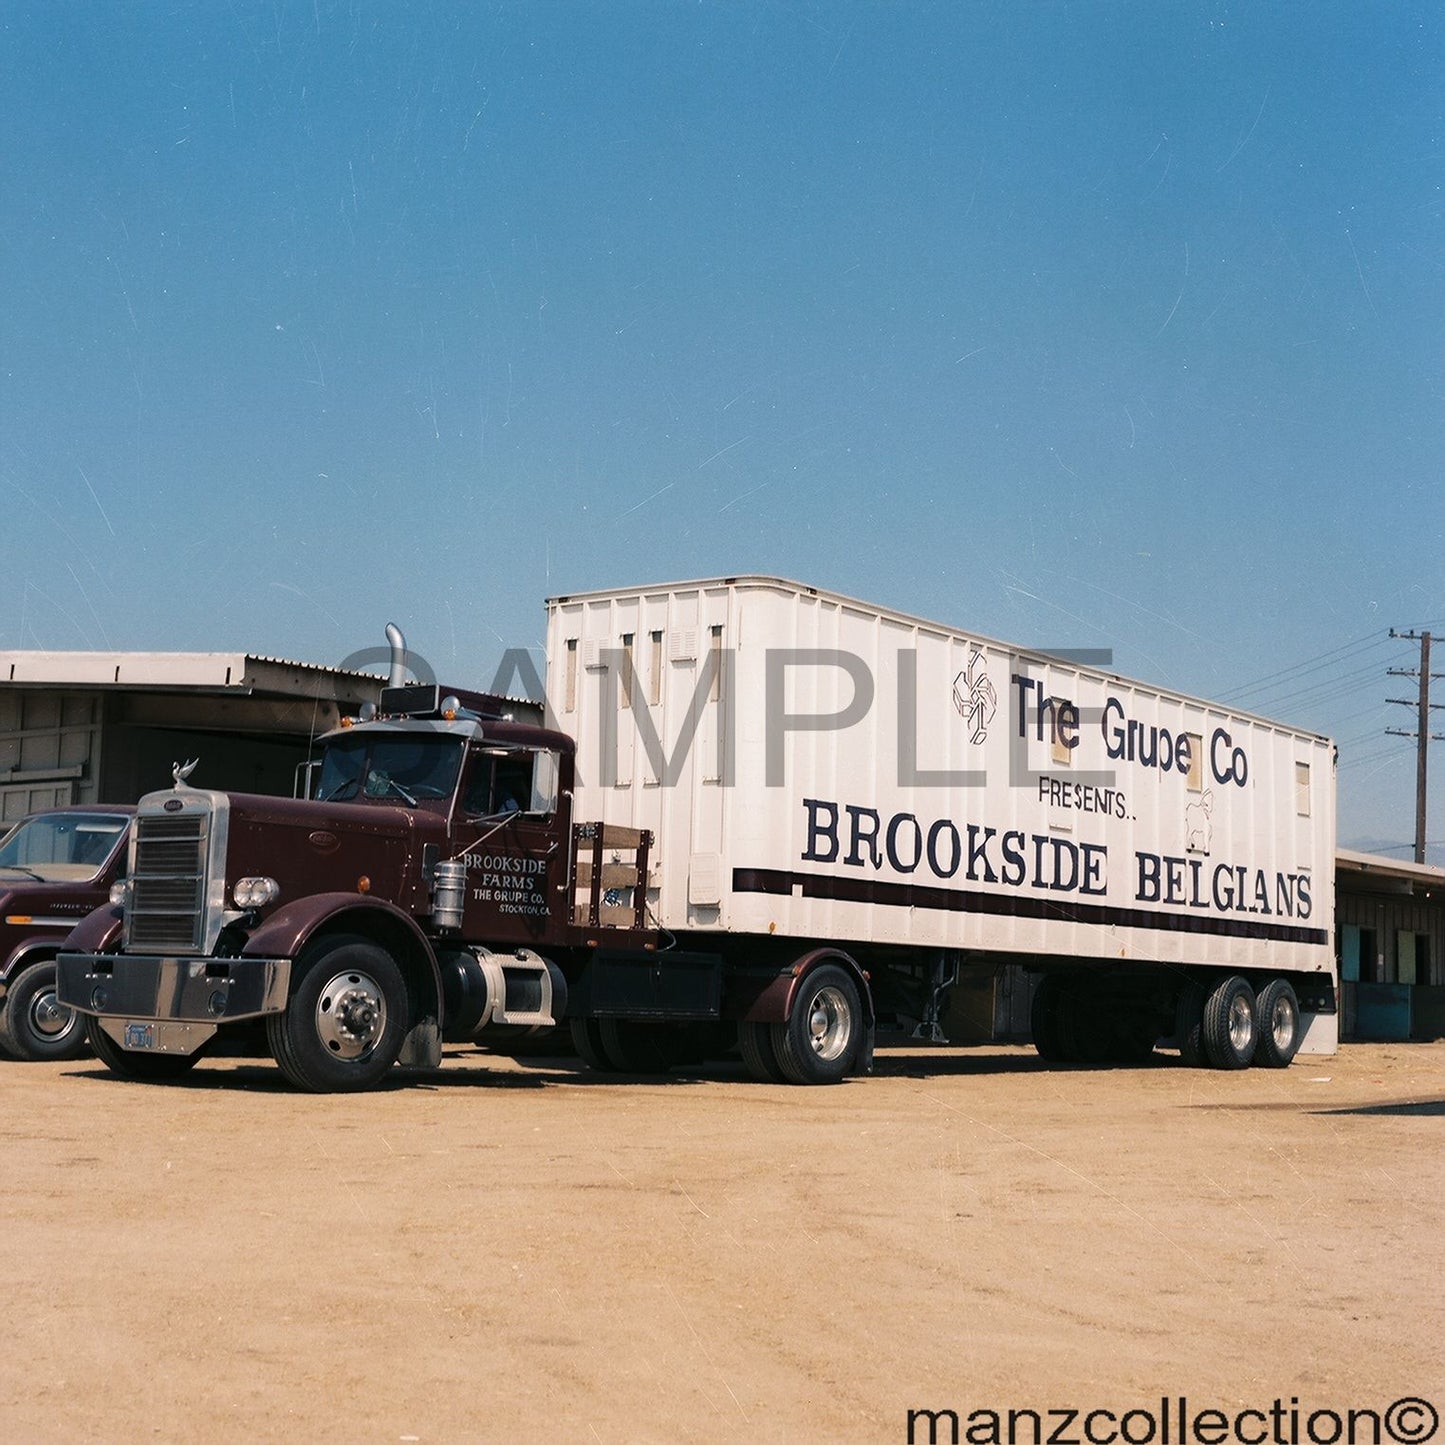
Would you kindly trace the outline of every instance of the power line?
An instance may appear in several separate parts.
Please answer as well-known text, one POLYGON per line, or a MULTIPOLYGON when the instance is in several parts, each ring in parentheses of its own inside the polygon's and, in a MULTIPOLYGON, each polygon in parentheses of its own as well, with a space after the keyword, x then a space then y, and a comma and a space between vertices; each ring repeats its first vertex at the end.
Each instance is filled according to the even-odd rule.
POLYGON ((1256 691, 1270 691, 1272 686, 1291 678, 1296 674, 1303 675, 1330 665, 1333 660, 1343 660, 1343 655, 1367 646, 1383 644, 1388 639, 1377 631, 1355 639, 1282 670, 1275 671, 1254 680, 1222 696, 1220 700, 1224 702, 1236 701, 1256 691))

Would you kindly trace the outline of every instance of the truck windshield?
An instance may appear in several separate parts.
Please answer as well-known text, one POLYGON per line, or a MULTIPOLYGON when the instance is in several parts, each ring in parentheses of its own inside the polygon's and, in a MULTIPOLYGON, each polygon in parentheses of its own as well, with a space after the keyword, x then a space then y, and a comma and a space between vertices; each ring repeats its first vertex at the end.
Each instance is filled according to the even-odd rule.
POLYGON ((322 801, 362 800, 402 802, 413 806, 430 800, 451 799, 463 754, 463 740, 442 734, 414 733, 357 732, 329 743, 323 758, 317 796, 322 801))
POLYGON ((18 873, 39 881, 83 881, 94 877, 110 857, 128 826, 128 818, 103 814, 64 813, 39 815, 22 820, 0 843, 0 873, 18 873))

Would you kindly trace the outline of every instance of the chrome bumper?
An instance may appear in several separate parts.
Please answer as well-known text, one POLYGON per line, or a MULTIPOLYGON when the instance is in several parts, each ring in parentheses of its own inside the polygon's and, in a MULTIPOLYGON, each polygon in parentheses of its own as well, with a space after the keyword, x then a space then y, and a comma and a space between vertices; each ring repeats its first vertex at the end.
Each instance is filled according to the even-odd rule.
POLYGON ((61 1002, 77 1011, 101 1018, 189 1022, 211 1025, 282 1012, 287 1004, 291 959, 182 957, 116 954, 60 954, 57 958, 57 995, 61 1002))

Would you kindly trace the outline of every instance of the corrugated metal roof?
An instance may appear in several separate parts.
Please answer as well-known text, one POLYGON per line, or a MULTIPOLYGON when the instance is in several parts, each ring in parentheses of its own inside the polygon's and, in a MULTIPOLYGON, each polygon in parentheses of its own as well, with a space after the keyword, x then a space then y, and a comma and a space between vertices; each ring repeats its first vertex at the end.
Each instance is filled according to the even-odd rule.
POLYGON ((312 677, 375 682, 385 681, 376 674, 356 672, 311 663, 247 654, 215 652, 174 653, 154 652, 72 652, 38 651, 0 651, 0 683, 64 686, 192 688, 249 691, 255 686, 258 668, 273 675, 267 681, 279 682, 285 672, 302 673, 312 677))

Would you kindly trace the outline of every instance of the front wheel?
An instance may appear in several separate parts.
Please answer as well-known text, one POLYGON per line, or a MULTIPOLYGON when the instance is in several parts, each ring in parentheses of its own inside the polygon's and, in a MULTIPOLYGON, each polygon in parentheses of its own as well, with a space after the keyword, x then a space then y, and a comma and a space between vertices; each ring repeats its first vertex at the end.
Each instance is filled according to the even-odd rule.
POLYGON ((61 1004, 56 993, 56 965, 53 960, 34 964, 19 974, 6 995, 0 1014, 0 1051, 24 1061, 51 1061, 77 1058, 84 1050, 86 1039, 85 1016, 61 1004))
POLYGON ((284 1013, 267 1015, 267 1035, 272 1055, 290 1082, 302 1090, 319 1093, 352 1092, 374 1087, 396 1063, 404 1040, 407 1011, 407 989, 397 964, 383 948, 359 937, 339 936, 321 940, 303 954, 289 1004, 284 1013))
POLYGON ((832 964, 820 966, 806 976, 796 996, 790 1018, 779 1028, 777 1058, 789 1080, 799 1084, 835 1084, 854 1070, 865 1027, 858 991, 852 978, 843 968, 832 964))
POLYGON ((123 1049, 103 1028, 98 1019, 92 1017, 87 1020, 87 1038, 97 1057, 117 1076, 135 1082, 158 1083, 177 1080, 191 1071, 201 1056, 201 1050, 191 1054, 155 1053, 123 1049))

